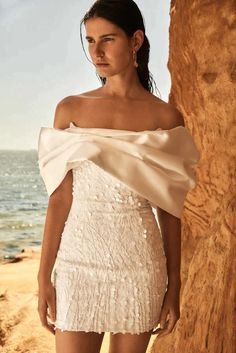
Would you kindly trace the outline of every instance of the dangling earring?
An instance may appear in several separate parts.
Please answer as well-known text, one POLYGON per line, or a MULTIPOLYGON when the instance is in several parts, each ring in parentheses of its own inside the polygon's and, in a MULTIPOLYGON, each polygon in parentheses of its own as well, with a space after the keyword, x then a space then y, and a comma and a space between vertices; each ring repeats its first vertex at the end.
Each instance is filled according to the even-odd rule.
POLYGON ((137 58, 137 54, 135 50, 133 50, 133 55, 134 65, 137 69, 138 65, 137 58))

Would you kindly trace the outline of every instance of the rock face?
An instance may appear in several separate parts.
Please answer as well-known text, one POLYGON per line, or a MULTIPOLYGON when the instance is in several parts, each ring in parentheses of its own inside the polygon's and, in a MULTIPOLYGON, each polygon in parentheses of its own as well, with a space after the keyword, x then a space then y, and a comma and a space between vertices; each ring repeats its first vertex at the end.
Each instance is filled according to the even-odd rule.
POLYGON ((191 133, 201 154, 201 159, 197 168, 198 184, 187 196, 182 221, 182 271, 181 316, 173 333, 154 343, 151 353, 182 353, 186 352, 197 353, 233 353, 236 346, 235 317, 235 254, 235 232, 236 188, 235 184, 236 156, 235 140, 236 132, 233 122, 235 115, 235 98, 236 64, 235 47, 236 29, 235 2, 231 0, 214 1, 210 0, 172 0, 170 10, 171 21, 170 26, 170 48, 168 66, 172 80, 172 84, 169 101, 183 113, 185 124, 191 133))

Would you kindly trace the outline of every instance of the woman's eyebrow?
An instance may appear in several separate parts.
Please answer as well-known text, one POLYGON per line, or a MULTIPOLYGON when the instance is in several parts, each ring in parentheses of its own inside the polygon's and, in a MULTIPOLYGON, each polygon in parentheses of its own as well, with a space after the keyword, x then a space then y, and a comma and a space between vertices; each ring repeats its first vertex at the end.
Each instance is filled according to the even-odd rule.
MULTIPOLYGON (((108 33, 110 34, 105 34, 98 37, 101 38, 108 36, 117 36, 117 33, 108 33)), ((88 39, 92 39, 92 37, 91 36, 87 36, 84 38, 88 39)))

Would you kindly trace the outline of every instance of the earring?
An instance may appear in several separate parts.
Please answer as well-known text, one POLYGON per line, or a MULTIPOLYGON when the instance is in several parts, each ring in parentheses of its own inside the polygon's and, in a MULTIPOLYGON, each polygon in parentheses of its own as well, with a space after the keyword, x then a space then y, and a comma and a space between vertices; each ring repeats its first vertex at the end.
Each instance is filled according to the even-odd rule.
POLYGON ((134 65, 137 69, 138 65, 137 58, 137 54, 135 50, 134 49, 133 54, 134 65))

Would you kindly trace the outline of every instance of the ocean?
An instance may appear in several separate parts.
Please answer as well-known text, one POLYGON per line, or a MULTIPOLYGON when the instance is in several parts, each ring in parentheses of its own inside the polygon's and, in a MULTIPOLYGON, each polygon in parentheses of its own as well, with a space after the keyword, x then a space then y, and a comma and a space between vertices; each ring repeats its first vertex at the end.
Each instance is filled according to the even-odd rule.
POLYGON ((26 247, 33 247, 41 245, 43 234, 43 230, 47 208, 48 198, 45 186, 39 172, 36 150, 19 151, 9 150, 0 150, 0 163, 1 167, 0 172, 0 256, 2 260, 7 255, 15 255, 20 252, 26 247))

